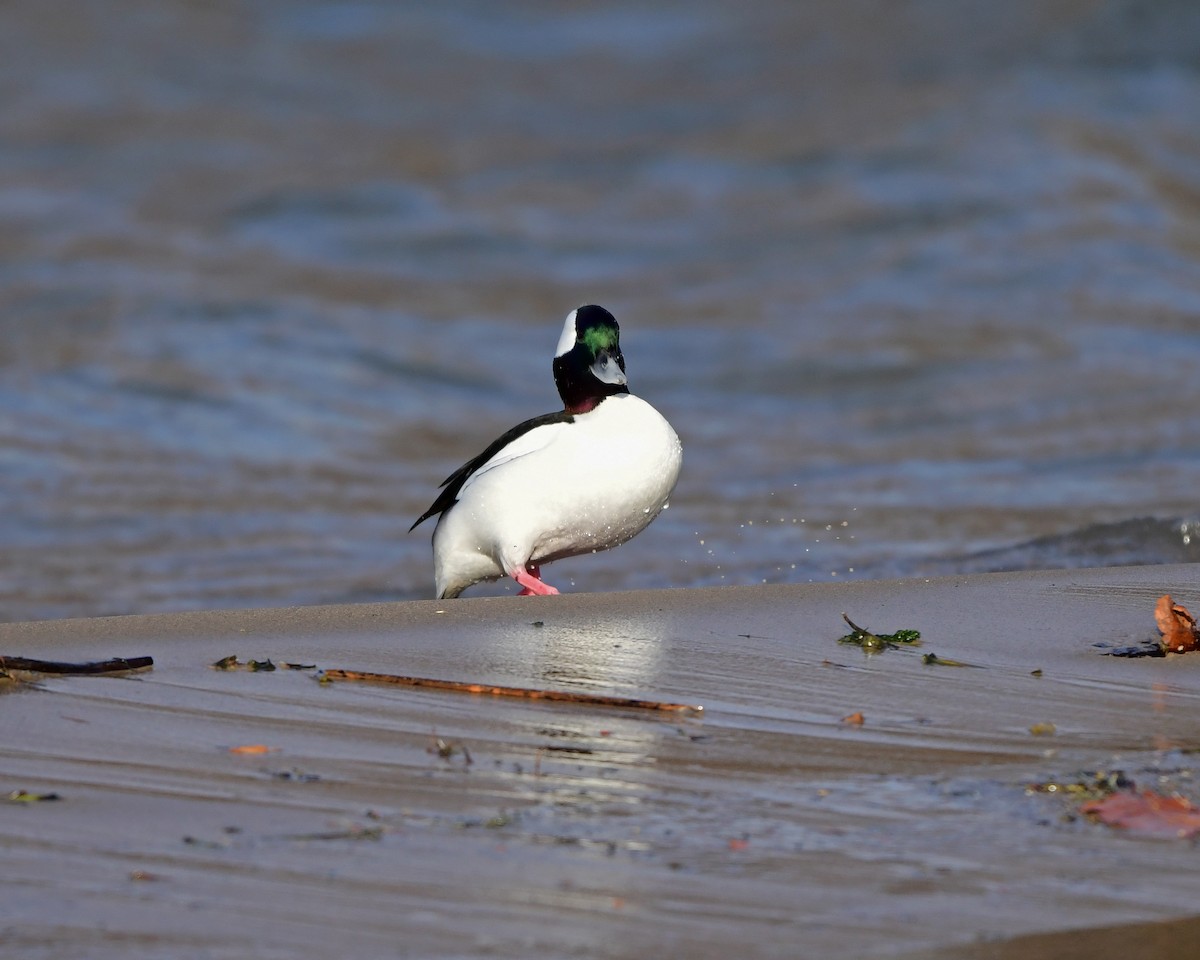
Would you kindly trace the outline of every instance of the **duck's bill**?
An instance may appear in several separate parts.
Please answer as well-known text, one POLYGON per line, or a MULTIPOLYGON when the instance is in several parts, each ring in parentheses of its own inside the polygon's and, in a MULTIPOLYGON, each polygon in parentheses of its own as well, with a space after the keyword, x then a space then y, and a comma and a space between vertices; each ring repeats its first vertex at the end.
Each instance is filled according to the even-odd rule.
POLYGON ((627 379, 617 357, 604 352, 598 355, 591 368, 592 373, 600 382, 616 385, 623 385, 627 384, 627 379))

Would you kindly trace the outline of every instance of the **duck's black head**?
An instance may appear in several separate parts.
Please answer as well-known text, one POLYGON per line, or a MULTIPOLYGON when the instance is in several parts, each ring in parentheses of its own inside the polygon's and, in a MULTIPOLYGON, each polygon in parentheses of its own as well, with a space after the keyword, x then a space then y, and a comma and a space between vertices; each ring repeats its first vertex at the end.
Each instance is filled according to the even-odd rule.
POLYGON ((574 310, 567 316, 553 363, 554 378, 566 411, 573 414, 583 413, 593 409, 604 397, 628 392, 624 361, 619 344, 619 326, 611 313, 598 305, 585 305, 574 310))

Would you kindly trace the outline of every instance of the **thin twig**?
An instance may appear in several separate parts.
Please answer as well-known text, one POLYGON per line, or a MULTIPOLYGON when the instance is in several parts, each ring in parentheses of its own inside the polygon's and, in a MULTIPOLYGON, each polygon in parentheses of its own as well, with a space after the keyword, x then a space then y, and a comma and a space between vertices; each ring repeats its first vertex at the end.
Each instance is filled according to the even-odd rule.
POLYGON ((703 712, 702 706, 607 695, 492 685, 339 669, 335 668, 321 671, 317 678, 323 682, 340 681, 371 682, 410 687, 422 687, 441 690, 536 700, 545 700, 603 706, 633 708, 670 712, 703 712))
POLYGON ((153 659, 149 656, 129 658, 115 658, 108 660, 76 663, 49 661, 20 657, 0 656, 0 671, 22 671, 62 675, 94 675, 127 672, 145 669, 153 666, 153 659))

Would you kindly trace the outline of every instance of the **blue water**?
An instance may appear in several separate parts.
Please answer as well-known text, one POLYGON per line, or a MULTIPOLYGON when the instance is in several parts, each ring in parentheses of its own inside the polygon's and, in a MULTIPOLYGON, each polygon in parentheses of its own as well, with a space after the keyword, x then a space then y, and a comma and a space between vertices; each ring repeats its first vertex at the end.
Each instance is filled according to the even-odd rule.
POLYGON ((62 15, 41 3, 8 4, 0 49, 0 617, 6 620, 207 607, 426 597, 433 591, 427 528, 406 533, 446 475, 508 426, 556 405, 549 364, 563 316, 581 302, 602 302, 618 315, 633 388, 665 412, 685 443, 685 471, 668 512, 619 551, 554 564, 546 577, 568 591, 801 581, 1031 567, 1198 560, 1200 453, 1200 13, 1189 3, 777 3, 745 8, 714 2, 644 5, 306 3, 106 5, 62 15))

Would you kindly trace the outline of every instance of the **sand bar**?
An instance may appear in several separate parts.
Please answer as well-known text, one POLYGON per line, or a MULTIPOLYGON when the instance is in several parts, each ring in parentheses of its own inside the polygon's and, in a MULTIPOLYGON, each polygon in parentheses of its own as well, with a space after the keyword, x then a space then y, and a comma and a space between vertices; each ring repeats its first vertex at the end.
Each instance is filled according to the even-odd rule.
POLYGON ((1153 600, 1164 591, 1200 609, 1200 569, 1162 566, 919 580, 470 599, 0 624, 0 655, 82 660, 153 655, 154 669, 127 677, 53 677, 0 695, 0 796, 17 789, 58 795, 52 802, 0 804, 0 955, 109 958, 405 956, 690 957, 1063 956, 1062 932, 1124 925, 1124 934, 1091 932, 1089 957, 1125 956, 1104 945, 1156 936, 1169 949, 1194 944, 1200 864, 1191 840, 1142 840, 1074 816, 1071 801, 1025 787, 1118 768, 1142 785, 1188 788, 1200 737, 1200 655, 1132 660, 1103 656, 1095 644, 1127 645, 1154 637, 1153 600), (210 663, 226 655, 300 664, 701 704, 700 716, 349 683, 319 684, 312 670, 216 671, 210 663), (920 629, 924 646, 871 656, 839 643, 843 612, 873 630, 920 629), (972 667, 925 665, 928 652, 972 667), (267 746, 269 753, 231 754, 243 745, 267 746))

